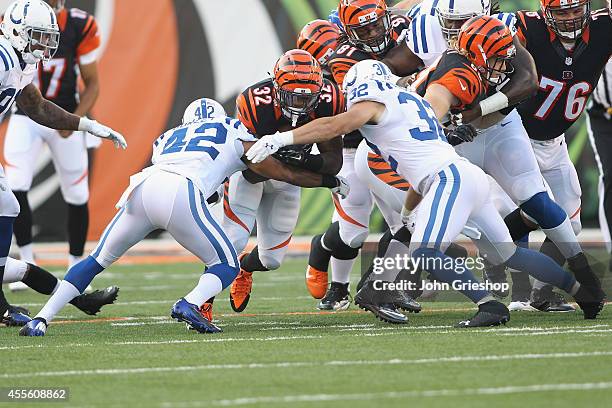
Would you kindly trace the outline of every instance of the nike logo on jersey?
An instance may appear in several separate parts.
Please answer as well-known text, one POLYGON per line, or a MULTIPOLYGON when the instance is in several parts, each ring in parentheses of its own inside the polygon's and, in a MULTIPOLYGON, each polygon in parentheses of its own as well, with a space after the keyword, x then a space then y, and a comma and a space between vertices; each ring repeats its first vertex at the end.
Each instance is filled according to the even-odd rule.
POLYGON ((501 123, 501 127, 505 127, 507 125, 511 123, 512 122, 507 122, 505 123, 501 123))
POLYGON ((458 80, 459 83, 461 88, 463 91, 467 91, 467 87, 465 86, 461 80, 458 80))

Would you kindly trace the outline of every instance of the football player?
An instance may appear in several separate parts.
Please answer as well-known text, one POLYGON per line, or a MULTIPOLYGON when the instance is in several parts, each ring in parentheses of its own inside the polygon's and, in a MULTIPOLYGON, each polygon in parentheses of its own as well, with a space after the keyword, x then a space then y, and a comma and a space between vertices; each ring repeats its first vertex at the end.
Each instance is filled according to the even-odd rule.
MULTIPOLYGON (((18 107, 29 117, 39 124, 53 129, 90 132, 95 136, 112 140, 117 147, 126 148, 127 144, 122 135, 92 120, 70 113, 43 97, 37 87, 31 82, 38 71, 38 63, 50 61, 58 48, 60 33, 56 15, 51 7, 41 0, 18 0, 8 5, 0 28, 2 32, 0 43, 0 114, 6 113, 16 101, 18 107)), ((10 189, 3 170, 0 169, 0 278, 2 282, 11 240, 14 220, 19 213, 19 203, 10 189)), ((9 306, 0 288, 0 315, 7 324, 23 325, 30 320, 27 316, 9 310, 9 306)))
POLYGON ((218 294, 234 280, 240 268, 236 252, 229 238, 211 214, 206 198, 212 195, 224 181, 234 173, 249 169, 263 176, 306 187, 329 187, 345 194, 349 192, 337 177, 289 167, 272 158, 259 164, 249 163, 243 156, 256 140, 238 120, 227 117, 223 108, 217 101, 204 98, 191 103, 185 111, 182 124, 163 133, 153 144, 152 165, 130 178, 130 184, 117 204, 119 211, 106 228, 97 246, 90 256, 78 263, 69 270, 57 291, 32 321, 22 328, 20 336, 44 336, 51 320, 67 302, 82 293, 91 280, 118 259, 130 248, 156 229, 165 229, 182 245, 205 263, 207 268, 194 289, 173 305, 171 317, 184 322, 191 328, 201 333, 214 333, 222 331, 200 313, 199 306, 206 300, 218 294))
MULTIPOLYGON (((374 198, 365 183, 360 182, 355 170, 354 162, 356 150, 362 138, 358 131, 343 136, 343 164, 339 174, 346 178, 351 186, 351 195, 345 199, 333 197, 335 209, 331 225, 324 234, 313 237, 306 275, 306 285, 313 298, 322 299, 318 307, 322 309, 336 309, 341 305, 348 306, 350 272, 361 247, 368 235, 368 226, 374 198), (328 290, 328 270, 331 265, 332 274, 331 284, 328 290)), ((329 62, 332 74, 336 83, 341 85, 348 70, 357 62, 367 59, 382 59, 392 49, 402 42, 409 23, 405 16, 391 15, 384 0, 350 0, 340 2, 337 10, 339 19, 346 35, 338 45, 329 62)), ((410 303, 408 310, 421 310, 419 305, 408 299, 400 304, 410 303)), ((401 225, 400 220, 392 220, 393 214, 385 217, 389 225, 401 225)), ((388 172, 392 171, 385 163, 381 161, 378 166, 380 172, 388 172)), ((395 308, 389 308, 389 315, 401 318, 395 308)))
MULTIPOLYGON (((457 327, 475 327, 497 325, 509 321, 509 310, 485 291, 462 285, 478 281, 468 268, 457 269, 452 258, 444 254, 446 248, 468 224, 481 233, 481 238, 473 240, 489 258, 553 283, 574 296, 582 307, 586 318, 595 318, 602 306, 595 287, 583 285, 549 258, 538 252, 515 246, 503 220, 489 198, 489 185, 486 175, 480 168, 461 158, 449 144, 431 106, 417 94, 404 90, 391 82, 392 76, 388 68, 380 62, 369 60, 356 64, 346 76, 343 88, 347 91, 347 112, 330 118, 321 118, 291 131, 264 136, 247 153, 247 158, 257 163, 287 144, 319 142, 360 128, 369 145, 409 181, 415 192, 423 197, 418 210, 413 238, 409 248, 409 255, 424 262, 423 269, 427 270, 437 279, 444 282, 461 282, 461 292, 479 306, 479 310, 472 318, 459 323, 457 327)), ((503 50, 511 49, 512 43, 509 31, 500 21, 492 19, 500 26, 491 27, 491 31, 481 30, 481 23, 470 27, 465 33, 471 51, 495 48, 499 42, 503 50)), ((487 58, 488 64, 497 66, 498 58, 487 58)))
MULTIPOLYGON (((21 210, 15 221, 14 231, 21 259, 30 263, 35 262, 32 247, 32 213, 28 199, 28 192, 31 186, 38 157, 44 144, 48 145, 56 171, 59 176, 62 195, 68 207, 67 227, 69 247, 68 267, 80 260, 83 254, 89 222, 88 205, 88 163, 86 133, 82 131, 58 130, 40 125, 26 115, 23 109, 18 107, 16 113, 11 116, 7 130, 4 150, 7 163, 6 173, 8 182, 20 205, 21 210)), ((39 64, 35 82, 44 97, 67 111, 79 116, 88 115, 96 100, 99 92, 97 62, 100 37, 95 18, 79 8, 64 9, 65 0, 47 0, 55 12, 60 33, 60 42, 54 56, 43 64, 39 64), (84 84, 82 91, 78 89, 79 76, 84 84)))
MULTIPOLYGON (((574 232, 578 234, 581 229, 580 215, 581 201, 581 189, 575 168, 569 157, 564 133, 581 115, 591 94, 596 87, 602 72, 612 53, 612 22, 608 9, 591 11, 591 0, 541 0, 541 9, 536 12, 521 11, 517 13, 518 38, 533 56, 539 80, 539 88, 536 95, 519 105, 517 109, 531 143, 539 168, 550 189, 555 200, 568 215, 574 232)), ((567 241, 551 240, 549 236, 542 250, 563 265, 572 254, 567 252, 567 241)), ((535 281, 532 296, 532 305, 545 305, 556 298, 551 287, 535 281)), ((519 235, 531 230, 534 224, 517 215, 516 222, 518 228, 515 234, 519 235)), ((542 226, 537 217, 527 211, 530 217, 542 226)), ((568 259, 571 268, 575 264, 576 258, 568 259)), ((587 261, 582 255, 578 260, 583 265, 587 261)), ((577 246, 570 240, 570 244, 578 251, 577 246)))
MULTIPOLYGON (((230 290, 230 304, 236 312, 242 312, 249 302, 252 285, 252 272, 274 270, 281 265, 298 218, 300 203, 300 190, 297 186, 274 180, 264 180, 246 172, 233 174, 227 186, 224 201, 224 218, 222 224, 231 241, 239 252, 243 250, 257 220, 257 246, 249 253, 242 255, 240 261, 240 272, 230 290)), ((306 51, 295 49, 287 52, 280 57, 273 70, 273 77, 259 82, 247 88, 237 97, 238 118, 252 134, 259 136, 278 131, 288 130, 315 118, 335 115, 344 111, 344 97, 338 86, 323 77, 319 63, 306 51)), ((304 168, 330 175, 338 173, 342 164, 342 139, 338 138, 317 145, 320 154, 311 154, 311 146, 291 146, 276 154, 279 159, 293 166, 304 168)))

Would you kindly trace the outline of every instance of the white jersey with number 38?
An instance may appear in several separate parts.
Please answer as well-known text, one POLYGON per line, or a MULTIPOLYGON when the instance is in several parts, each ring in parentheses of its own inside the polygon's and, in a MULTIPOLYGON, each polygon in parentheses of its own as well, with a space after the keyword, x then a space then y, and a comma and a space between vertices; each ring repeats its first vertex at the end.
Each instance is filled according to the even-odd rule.
POLYGON ((348 96, 347 111, 356 103, 364 101, 374 101, 385 105, 386 110, 378 124, 361 126, 360 131, 371 148, 385 159, 395 171, 408 180, 418 193, 423 194, 430 176, 436 173, 439 169, 460 158, 452 147, 447 141, 441 126, 428 102, 415 93, 407 91, 391 83, 375 80, 370 80, 354 87, 348 96))
POLYGON ((227 178, 237 171, 245 170, 247 166, 242 162, 243 148, 241 141, 257 141, 238 120, 227 117, 221 117, 196 121, 182 125, 167 131, 154 142, 152 159, 153 167, 181 175, 191 180, 206 197, 213 193, 223 182, 227 178))

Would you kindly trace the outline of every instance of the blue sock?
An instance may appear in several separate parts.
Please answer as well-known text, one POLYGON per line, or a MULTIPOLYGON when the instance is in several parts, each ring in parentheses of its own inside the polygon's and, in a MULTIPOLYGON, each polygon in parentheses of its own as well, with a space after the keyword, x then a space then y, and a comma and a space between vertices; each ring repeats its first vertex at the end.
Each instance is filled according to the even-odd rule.
POLYGON ((541 228, 546 229, 554 228, 562 224, 567 217, 567 215, 563 209, 548 196, 547 192, 541 192, 536 194, 528 200, 520 205, 521 210, 523 211, 537 222, 541 228))
POLYGON ((221 280, 223 289, 227 288, 235 279, 239 272, 239 267, 232 267, 226 263, 221 263, 207 268, 206 273, 215 275, 221 280))
MULTIPOLYGON (((463 264, 457 263, 455 259, 446 255, 439 250, 431 248, 417 248, 413 254, 413 259, 422 258, 422 265, 427 266, 422 269, 429 271, 435 279, 452 285, 454 281, 464 284, 469 284, 480 283, 474 275, 472 271, 463 264)), ((464 289, 459 291, 475 303, 477 303, 485 297, 489 295, 489 291, 481 290, 464 289)))
POLYGON ((525 272, 537 279, 543 282, 548 283, 560 288, 569 293, 572 289, 576 282, 575 278, 564 270, 555 262, 549 257, 539 252, 525 248, 517 247, 516 252, 505 262, 506 266, 519 271, 525 272))
POLYGON ((105 268, 100 265, 92 256, 89 256, 73 266, 67 273, 63 279, 74 285, 82 294, 96 275, 103 271, 105 268))

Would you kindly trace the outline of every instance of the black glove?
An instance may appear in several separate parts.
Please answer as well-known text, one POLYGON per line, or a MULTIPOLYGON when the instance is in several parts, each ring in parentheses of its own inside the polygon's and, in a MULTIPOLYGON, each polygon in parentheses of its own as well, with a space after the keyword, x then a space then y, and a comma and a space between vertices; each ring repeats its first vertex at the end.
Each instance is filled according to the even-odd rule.
POLYGON ((275 153, 274 152, 273 157, 282 162, 286 164, 298 167, 302 167, 305 161, 306 161, 307 153, 302 147, 304 146, 297 146, 287 146, 280 149, 275 153))
POLYGON ((462 143, 467 142, 471 142, 477 135, 477 129, 473 125, 469 124, 461 124, 447 134, 447 140, 452 146, 456 146, 462 143))

